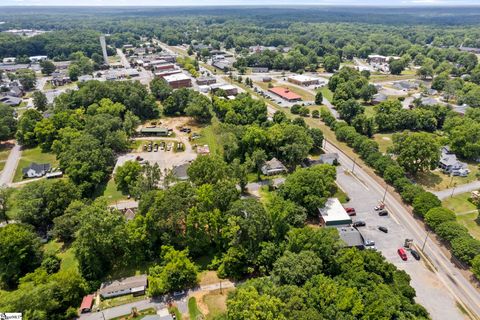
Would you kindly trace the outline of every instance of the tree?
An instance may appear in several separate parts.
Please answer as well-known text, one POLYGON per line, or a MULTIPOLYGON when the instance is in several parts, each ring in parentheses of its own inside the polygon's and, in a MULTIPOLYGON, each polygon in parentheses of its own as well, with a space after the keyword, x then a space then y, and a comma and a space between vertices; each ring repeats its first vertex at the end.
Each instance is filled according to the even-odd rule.
POLYGON ((417 215, 423 218, 429 210, 433 208, 439 207, 441 206, 441 202, 438 198, 437 196, 432 193, 424 191, 417 195, 413 201, 413 212, 417 215))
POLYGON ((0 141, 6 140, 12 138, 14 135, 16 131, 17 126, 17 122, 14 115, 15 113, 14 109, 11 107, 0 103, 0 141))
POLYGON ((34 106, 37 110, 42 112, 46 110, 48 102, 46 95, 43 92, 39 91, 35 91, 33 94, 33 102, 34 106))
POLYGON ((318 208, 323 207, 328 197, 334 193, 336 188, 335 183, 336 172, 335 167, 328 165, 319 165, 311 168, 298 169, 286 178, 285 182, 280 188, 280 194, 286 199, 288 199, 307 209, 309 215, 313 217, 318 215, 318 208))
POLYGON ((410 133, 395 134, 393 137, 393 151, 397 156, 398 163, 408 172, 414 175, 419 172, 423 172, 428 170, 432 170, 437 167, 440 157, 439 146, 435 138, 431 134, 420 132, 410 133))
POLYGON ((456 220, 456 216, 454 212, 449 209, 441 207, 437 207, 430 209, 425 215, 425 220, 428 226, 429 225, 435 231, 440 224, 450 221, 454 221, 456 220))
POLYGON ((360 90, 360 96, 365 102, 369 102, 376 93, 378 92, 375 86, 371 84, 365 84, 360 90))
POLYGON ((49 76, 56 70, 56 68, 53 62, 49 60, 44 60, 40 62, 40 65, 42 74, 49 76))
POLYGON ((272 273, 277 282, 281 284, 301 286, 314 275, 321 273, 322 269, 322 260, 312 251, 302 251, 299 253, 293 253, 287 250, 282 257, 277 260, 274 264, 272 273))
POLYGON ((24 89, 28 91, 33 89, 35 87, 36 83, 36 76, 34 71, 29 69, 24 69, 17 71, 16 76, 16 77, 22 85, 24 89))
POLYGON ((207 183, 214 184, 223 179, 227 178, 227 165, 220 156, 216 155, 200 156, 194 161, 192 162, 187 171, 188 176, 193 183, 198 186, 202 185, 207 183))
POLYGON ((43 119, 43 116, 36 110, 32 109, 28 109, 20 118, 16 135, 16 137, 19 143, 20 144, 27 147, 33 147, 36 143, 36 139, 34 130, 37 122, 43 119))
POLYGON ((133 189, 133 193, 137 198, 141 198, 145 194, 153 190, 158 189, 160 181, 162 177, 162 172, 160 168, 156 162, 153 166, 148 163, 144 166, 143 165, 141 172, 136 181, 135 186, 133 189))
POLYGON ((72 82, 73 81, 77 81, 79 76, 83 75, 82 74, 80 67, 76 64, 71 64, 68 68, 68 75, 72 82))
POLYGON ((468 235, 463 237, 453 239, 451 242, 452 250, 453 254, 462 261, 470 265, 472 261, 476 256, 480 254, 480 241, 468 235))
POLYGON ((170 246, 162 246, 162 265, 159 265, 149 268, 149 294, 156 296, 171 292, 190 288, 196 285, 198 281, 197 276, 197 267, 188 259, 188 250, 178 251, 170 246))
POLYGON ((321 91, 320 90, 316 92, 315 97, 315 104, 318 105, 322 105, 323 103, 323 95, 321 91))
POLYGON ((281 299, 265 294, 260 294, 254 286, 245 286, 235 291, 234 295, 227 302, 227 315, 228 319, 237 320, 267 319, 284 320, 288 319, 280 312, 284 309, 284 304, 281 299))
POLYGON ((399 75, 404 71, 405 67, 405 62, 401 59, 391 59, 389 63, 389 69, 391 74, 395 75, 399 75))
POLYGON ((477 278, 478 279, 480 279, 480 254, 479 254, 475 256, 475 257, 471 262, 472 267, 472 271, 477 278))
POLYGON ((82 210, 87 206, 85 203, 79 200, 75 200, 71 202, 62 215, 53 219, 54 227, 52 230, 52 235, 60 241, 66 244, 72 243, 75 238, 76 232, 80 226, 82 210))
POLYGON ((355 118, 358 115, 363 113, 364 111, 364 107, 359 104, 358 102, 353 99, 348 99, 350 100, 344 101, 339 105, 338 106, 338 110, 341 118, 350 123, 354 117, 355 118))
POLYGON ((150 88, 152 93, 155 97, 161 101, 165 100, 172 94, 173 90, 163 78, 154 78, 150 83, 150 88))
POLYGON ((0 221, 2 221, 8 224, 8 213, 10 209, 10 197, 13 191, 13 189, 5 187, 0 187, 0 221))
POLYGON ((188 105, 185 109, 185 113, 189 116, 193 117, 197 121, 201 123, 205 123, 210 122, 212 117, 212 113, 210 109, 211 105, 211 100, 203 95, 196 95, 188 104, 188 105))
POLYGON ((133 190, 138 179, 141 173, 142 169, 141 165, 136 161, 127 161, 121 166, 116 169, 115 175, 114 179, 118 190, 120 190, 126 194, 130 194, 133 190))
POLYGON ((9 288, 14 288, 17 284, 19 278, 29 272, 31 272, 40 265, 41 259, 41 246, 39 238, 35 234, 28 226, 20 224, 10 224, 0 229, 0 259, 2 262, 0 265, 0 281, 9 288))
POLYGON ((125 255, 127 251, 127 237, 123 215, 117 211, 108 209, 105 203, 98 202, 86 207, 82 211, 82 217, 79 228, 76 234, 76 238, 73 245, 81 273, 87 280, 98 280, 108 273, 114 265, 118 265, 128 261, 125 255))
POLYGON ((327 55, 324 57, 324 61, 323 63, 324 67, 327 72, 333 72, 339 68, 340 66, 340 58, 337 56, 331 55, 327 55))
POLYGON ((254 170, 257 174, 257 180, 260 181, 260 177, 262 170, 263 165, 264 165, 267 160, 267 156, 264 150, 262 149, 256 149, 252 154, 250 160, 251 160, 252 170, 254 170))
POLYGON ((463 237, 469 235, 468 229, 462 225, 456 222, 452 221, 447 221, 437 226, 435 232, 443 239, 449 242, 450 242, 454 239, 463 237))
POLYGON ((322 148, 323 144, 324 137, 323 133, 320 129, 316 128, 309 128, 308 131, 309 134, 312 139, 313 143, 312 145, 312 149, 314 149, 318 150, 322 148))

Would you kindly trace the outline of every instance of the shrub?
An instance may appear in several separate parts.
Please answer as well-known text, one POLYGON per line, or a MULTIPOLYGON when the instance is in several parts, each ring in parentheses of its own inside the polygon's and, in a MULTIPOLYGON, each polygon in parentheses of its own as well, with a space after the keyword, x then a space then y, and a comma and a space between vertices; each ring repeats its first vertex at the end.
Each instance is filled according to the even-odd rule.
POLYGON ((415 214, 423 218, 428 211, 433 208, 441 206, 441 202, 438 198, 437 196, 432 193, 424 191, 416 196, 414 199, 413 204, 414 214, 415 214))
POLYGON ((455 213, 451 210, 446 208, 440 207, 436 207, 431 209, 426 213, 425 217, 425 221, 429 227, 430 226, 434 231, 441 224, 445 222, 451 221, 455 221, 456 219, 455 213))
POLYGON ((476 277, 480 280, 480 254, 478 255, 476 255, 474 259, 471 261, 472 269, 473 272, 476 277))
POLYGON ((453 239, 451 243, 452 247, 452 253, 458 258, 462 261, 470 265, 475 256, 480 255, 480 240, 475 239, 469 235, 465 236, 459 238, 453 239))
POLYGON ((405 170, 400 166, 396 164, 395 165, 391 165, 386 168, 383 175, 384 178, 387 183, 392 184, 397 180, 401 178, 405 177, 405 170))
POLYGON ((465 227, 456 222, 452 221, 447 221, 449 222, 440 223, 442 224, 438 225, 435 231, 439 237, 449 242, 451 242, 453 239, 468 236, 468 229, 465 227))
POLYGON ((415 198, 424 191, 422 187, 418 185, 412 184, 409 180, 409 184, 404 186, 403 191, 402 189, 401 195, 402 199, 408 204, 412 204, 415 198))

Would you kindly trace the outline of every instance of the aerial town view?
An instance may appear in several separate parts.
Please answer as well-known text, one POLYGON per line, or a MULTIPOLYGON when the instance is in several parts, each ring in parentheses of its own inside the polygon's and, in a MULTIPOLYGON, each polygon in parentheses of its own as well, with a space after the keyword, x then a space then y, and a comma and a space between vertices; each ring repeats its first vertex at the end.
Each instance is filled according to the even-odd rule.
POLYGON ((480 320, 480 0, 396 0, 282 1, 112 0, 0 0, 0 320, 391 320, 480 320))

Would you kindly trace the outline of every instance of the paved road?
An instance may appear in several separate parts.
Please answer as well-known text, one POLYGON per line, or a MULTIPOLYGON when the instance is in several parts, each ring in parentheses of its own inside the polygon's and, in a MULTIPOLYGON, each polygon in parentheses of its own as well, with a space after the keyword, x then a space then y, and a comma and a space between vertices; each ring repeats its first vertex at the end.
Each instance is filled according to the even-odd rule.
POLYGON ((433 192, 438 198, 442 200, 452 196, 452 195, 456 195, 460 194, 477 190, 480 190, 480 180, 479 180, 466 184, 456 186, 458 187, 433 192))
POLYGON ((21 157, 21 150, 20 145, 16 144, 11 150, 8 157, 3 170, 0 174, 0 186, 6 185, 8 186, 12 183, 15 173, 19 160, 21 157))
MULTIPOLYGON (((412 269, 411 266, 399 263, 396 253, 385 252, 387 260, 406 270, 412 278, 412 285, 417 292, 418 301, 424 305, 431 314, 434 319, 465 319, 455 306, 459 303, 467 307, 473 319, 480 319, 480 293, 459 271, 451 261, 443 253, 435 242, 427 240, 423 251, 428 257, 435 269, 432 271, 436 276, 429 287, 425 287, 426 282, 424 269, 412 269)), ((385 202, 390 211, 390 215, 404 231, 400 233, 402 238, 397 240, 400 247, 405 236, 414 240, 415 244, 423 244, 428 234, 417 222, 409 211, 389 191, 385 193, 385 185, 381 185, 358 165, 354 168, 355 178, 365 188, 366 192, 364 197, 369 195, 379 200, 385 195, 385 202)), ((339 153, 341 165, 347 168, 353 168, 353 161, 330 143, 326 143, 325 151, 339 153)), ((348 189, 352 182, 339 180, 339 184, 343 187, 348 189)))
POLYGON ((122 65, 127 69, 131 68, 131 66, 127 58, 121 49, 117 48, 116 51, 118 56, 120 57, 122 65))

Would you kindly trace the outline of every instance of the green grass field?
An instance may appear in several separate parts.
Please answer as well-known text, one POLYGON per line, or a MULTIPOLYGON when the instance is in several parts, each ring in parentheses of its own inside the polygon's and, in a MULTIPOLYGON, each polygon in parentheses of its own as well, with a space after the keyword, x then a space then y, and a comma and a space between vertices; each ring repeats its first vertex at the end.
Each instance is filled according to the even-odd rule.
POLYGON ((416 182, 431 190, 437 191, 452 188, 456 185, 460 185, 469 183, 477 180, 476 174, 479 172, 478 166, 475 164, 468 164, 468 167, 471 171, 467 177, 462 177, 456 176, 452 178, 452 177, 444 173, 439 170, 431 171, 423 173, 417 175, 416 182))
POLYGON ((382 134, 378 133, 380 134, 375 134, 373 137, 374 141, 376 141, 377 142, 379 146, 379 150, 384 153, 385 153, 387 149, 393 145, 393 143, 392 138, 393 134, 382 134))
POLYGON ((322 93, 323 97, 327 99, 327 100, 331 102, 333 99, 333 92, 329 90, 327 86, 325 86, 320 89, 320 90, 322 93))
POLYGON ((192 320, 198 320, 203 319, 203 315, 199 309, 197 303, 196 298, 194 297, 190 297, 188 301, 189 319, 192 320))
POLYGON ((124 195, 121 191, 117 190, 117 188, 113 177, 111 177, 108 182, 104 190, 103 195, 106 199, 109 204, 113 204, 117 201, 126 200, 128 195, 124 195))
POLYGON ((457 214, 457 221, 464 226, 469 230, 470 234, 480 240, 480 227, 479 214, 476 205, 469 201, 471 195, 468 191, 467 193, 460 194, 453 197, 449 197, 442 202, 442 206, 452 210, 457 214))
POLYGON ((208 145, 210 150, 210 154, 216 154, 223 155, 223 150, 219 140, 218 128, 219 130, 218 124, 214 119, 211 125, 203 128, 200 132, 200 139, 192 140, 191 143, 192 145, 196 144, 200 146, 204 145, 208 145))
POLYGON ((29 166, 31 162, 42 163, 49 163, 53 167, 58 167, 58 161, 53 153, 43 153, 39 146, 35 148, 27 149, 22 151, 22 155, 17 167, 13 181, 16 182, 22 181, 23 179, 22 169, 29 166))

